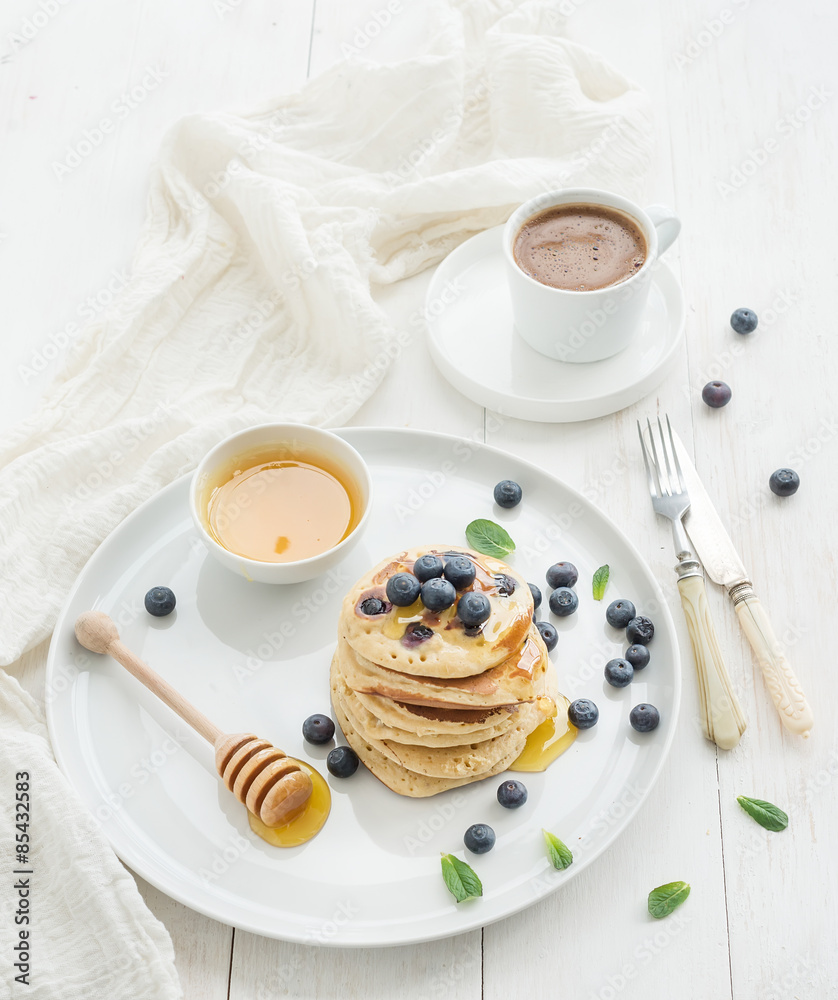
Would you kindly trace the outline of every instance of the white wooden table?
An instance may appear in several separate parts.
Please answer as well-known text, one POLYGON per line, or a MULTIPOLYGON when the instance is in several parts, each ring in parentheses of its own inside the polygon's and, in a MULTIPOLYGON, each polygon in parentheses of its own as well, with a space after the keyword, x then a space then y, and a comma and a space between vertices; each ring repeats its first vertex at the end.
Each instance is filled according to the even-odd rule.
MULTIPOLYGON (((365 1000, 532 997, 768 1000, 838 997, 835 845, 838 693, 827 627, 835 621, 838 340, 834 338, 836 249, 836 13, 826 4, 736 0, 644 0, 561 0, 571 38, 597 49, 651 92, 660 138, 648 198, 673 204, 684 220, 675 262, 688 302, 687 348, 677 370, 654 396, 614 416, 581 424, 541 425, 498 419, 457 395, 437 376, 420 337, 414 335, 385 382, 352 423, 442 429, 513 450, 563 477, 604 509, 631 537, 662 580, 671 580, 673 557, 668 531, 653 515, 638 462, 634 419, 666 409, 693 445, 698 468, 723 510, 814 706, 817 726, 808 742, 785 735, 729 604, 715 588, 709 598, 750 727, 736 751, 716 752, 697 729, 697 694, 680 607, 672 607, 686 658, 681 725, 663 775, 637 819, 606 855, 562 890, 519 915, 456 939, 396 950, 341 951, 289 945, 243 933, 196 914, 140 881, 142 895, 171 932, 188 1000, 361 997, 365 1000), (653 924, 645 913, 646 893, 655 885, 681 877, 692 884, 692 897, 671 919, 653 924), (735 803, 742 792, 775 801, 793 816, 787 832, 767 835, 735 803), (782 502, 767 491, 768 475, 783 464, 797 468, 803 482, 798 496, 782 502), (717 376, 731 383, 734 399, 724 411, 709 410, 700 400, 701 385, 717 376), (732 333, 726 319, 736 306, 751 306, 762 318, 758 332, 747 340, 732 333)), ((101 310, 120 285, 143 214, 148 167, 168 126, 188 111, 251 108, 339 60, 348 46, 375 60, 397 59, 419 50, 428 14, 421 0, 400 0, 384 29, 369 28, 385 0, 178 0, 5 1, 0 16, 0 129, 4 138, 0 163, 0 300, 3 304, 0 418, 5 428, 33 410, 84 315, 101 310), (70 171, 56 167, 104 115, 116 124, 70 171), (144 95, 123 117, 108 111, 136 86, 144 95), (19 47, 10 33, 33 35, 19 47)), ((386 303, 403 326, 421 302, 428 274, 386 291, 386 303)), ((11 669, 34 694, 42 695, 44 645, 11 669)))

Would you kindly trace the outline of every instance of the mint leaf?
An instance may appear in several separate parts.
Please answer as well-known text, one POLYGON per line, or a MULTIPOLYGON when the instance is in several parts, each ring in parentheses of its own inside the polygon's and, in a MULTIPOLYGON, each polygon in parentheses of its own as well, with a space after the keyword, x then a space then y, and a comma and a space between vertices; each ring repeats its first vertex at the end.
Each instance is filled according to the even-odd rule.
POLYGON ((737 801, 744 810, 760 825, 769 831, 778 832, 784 830, 788 825, 788 816, 783 810, 769 802, 745 796, 738 796, 737 801))
POLYGON ((610 571, 609 565, 605 564, 597 569, 593 577, 593 598, 598 601, 602 600, 609 579, 610 571))
POLYGON ((443 878, 447 887, 454 897, 457 903, 464 902, 482 896, 483 892, 482 884, 478 876, 470 866, 453 855, 448 854, 442 856, 441 862, 443 878))
POLYGON ((476 519, 468 524, 465 530, 465 534, 470 547, 481 553, 498 558, 502 558, 515 550, 515 543, 503 527, 488 519, 476 519))
POLYGON ((570 866, 573 860, 573 856, 570 850, 558 837, 544 829, 542 831, 547 848, 547 853, 553 867, 559 870, 563 870, 570 866))
POLYGON ((660 919, 669 915, 686 900, 690 893, 690 885, 682 881, 677 881, 656 887, 648 895, 648 911, 653 918, 660 919))

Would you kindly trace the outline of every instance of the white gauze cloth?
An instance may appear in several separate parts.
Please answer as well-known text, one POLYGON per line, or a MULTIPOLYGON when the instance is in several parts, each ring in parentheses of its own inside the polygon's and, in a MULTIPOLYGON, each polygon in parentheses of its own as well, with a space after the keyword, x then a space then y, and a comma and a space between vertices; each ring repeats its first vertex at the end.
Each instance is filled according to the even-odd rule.
POLYGON ((504 221, 517 205, 541 190, 581 183, 638 195, 650 157, 651 133, 645 94, 593 53, 561 37, 562 19, 553 4, 531 0, 438 0, 436 33, 425 55, 392 65, 345 61, 257 115, 204 114, 185 117, 167 135, 151 183, 149 207, 127 287, 111 310, 85 329, 40 412, 5 435, 0 450, 0 664, 7 664, 48 635, 72 582, 97 545, 130 511, 188 469, 220 438, 248 424, 279 419, 330 426, 343 424, 375 388, 385 368, 392 325, 372 298, 370 284, 392 282, 436 263, 468 236, 504 221))
POLYGON ((0 812, 0 871, 5 897, 0 945, 0 998, 30 998, 34 1000, 175 1000, 183 996, 176 971, 172 944, 165 927, 148 912, 131 874, 122 865, 54 762, 42 710, 16 680, 0 669, 0 717, 3 729, 0 744, 0 778, 4 807, 0 812), (27 812, 18 815, 13 803, 19 793, 27 812), (14 945, 29 946, 28 954, 14 945), (23 940, 19 931, 29 932, 23 940))

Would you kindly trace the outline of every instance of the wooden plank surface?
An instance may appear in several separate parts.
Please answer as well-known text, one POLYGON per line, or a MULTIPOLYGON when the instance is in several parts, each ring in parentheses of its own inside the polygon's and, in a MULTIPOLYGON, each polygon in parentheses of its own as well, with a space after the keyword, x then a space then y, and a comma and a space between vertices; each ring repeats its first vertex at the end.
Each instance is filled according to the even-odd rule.
MULTIPOLYGON (((616 0, 562 0, 570 37, 599 51, 650 91, 659 133, 657 158, 646 196, 676 207, 685 227, 672 259, 688 301, 688 348, 673 375, 646 400, 613 417, 557 427, 498 418, 459 396, 435 372, 416 321, 429 275, 381 292, 381 300, 411 337, 384 383, 352 423, 446 430, 504 447, 549 469, 593 499, 634 541, 666 588, 685 656, 684 697, 679 731, 662 777, 637 818, 616 845, 569 886, 510 919, 448 941, 387 951, 311 949, 239 933, 192 912, 138 879, 147 903, 172 932, 186 998, 244 1000, 276 998, 550 998, 558 994, 584 998, 819 1000, 838 996, 835 837, 838 751, 833 720, 838 708, 823 624, 834 619, 838 347, 832 334, 836 146, 835 11, 826 5, 790 9, 781 0, 624 4, 616 0), (671 540, 648 503, 634 440, 635 418, 668 411, 693 450, 700 473, 732 526, 757 587, 815 708, 817 726, 806 743, 784 733, 731 608, 719 589, 710 587, 710 603, 750 727, 737 750, 717 753, 698 734, 696 693, 686 633, 673 587, 671 540), (651 922, 643 904, 650 887, 680 877, 692 882, 690 901, 667 922, 651 922), (790 812, 790 828, 780 835, 763 832, 736 805, 738 793, 768 798, 790 812), (771 470, 794 466, 804 482, 797 497, 779 501, 766 488, 771 470), (734 400, 722 411, 710 411, 698 397, 703 383, 717 376, 732 384, 734 400), (744 304, 761 314, 758 333, 738 338, 726 325, 731 309, 744 304)), ((394 60, 420 50, 429 15, 420 0, 370 4, 368 0, 316 0, 280 5, 269 0, 85 1, 65 5, 22 46, 8 40, 38 8, 28 0, 7 0, 0 18, 0 126, 5 141, 0 166, 0 291, 4 305, 0 416, 5 428, 32 409, 68 350, 61 336, 86 308, 102 309, 129 260, 143 212, 148 170, 167 127, 183 114, 202 109, 253 107, 348 55, 394 60), (59 168, 104 117, 115 127, 67 173, 59 168), (146 96, 124 116, 113 105, 145 79, 146 96)), ((36 696, 43 688, 44 645, 10 668, 36 696)))

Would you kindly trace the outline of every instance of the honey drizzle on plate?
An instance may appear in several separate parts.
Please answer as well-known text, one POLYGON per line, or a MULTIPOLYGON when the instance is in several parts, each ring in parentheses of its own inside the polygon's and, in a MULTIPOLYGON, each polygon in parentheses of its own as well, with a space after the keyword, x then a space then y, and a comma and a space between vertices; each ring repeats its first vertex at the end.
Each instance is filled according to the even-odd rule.
POLYGON ((331 796, 328 784, 318 772, 303 762, 298 760, 299 767, 311 777, 313 787, 312 794, 298 815, 282 826, 276 827, 268 827, 255 815, 248 811, 249 824, 254 833, 273 846, 282 847, 293 847, 302 845, 315 836, 323 826, 329 814, 331 805, 331 796))
POLYGON ((523 772, 542 772, 570 747, 575 739, 578 731, 569 721, 567 711, 570 703, 564 696, 560 696, 555 715, 539 725, 528 737, 523 750, 517 759, 509 766, 508 770, 523 772))

